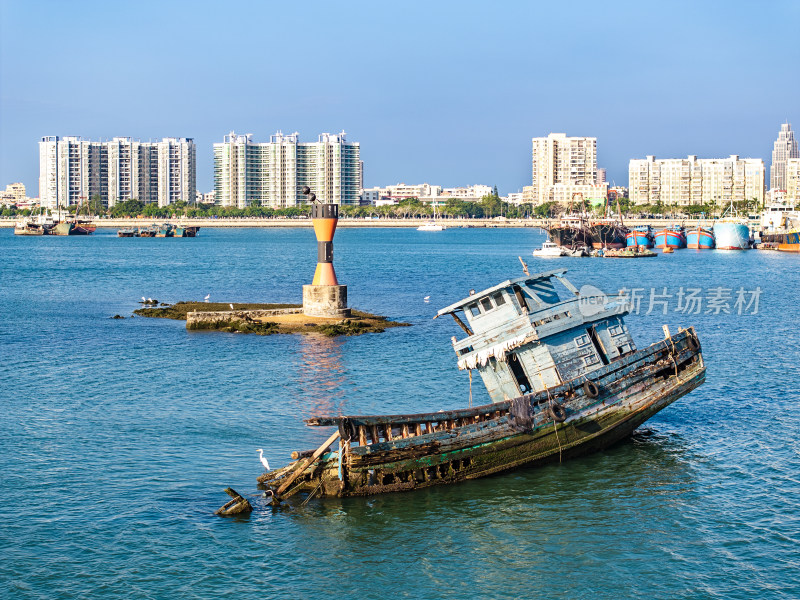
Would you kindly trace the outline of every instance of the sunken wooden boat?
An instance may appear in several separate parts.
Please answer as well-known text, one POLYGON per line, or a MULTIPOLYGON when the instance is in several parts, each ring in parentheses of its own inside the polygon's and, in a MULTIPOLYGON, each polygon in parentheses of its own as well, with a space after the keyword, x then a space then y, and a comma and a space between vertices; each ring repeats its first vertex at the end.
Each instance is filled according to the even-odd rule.
POLYGON ((318 449, 292 453, 293 463, 258 477, 275 504, 298 493, 308 496, 356 496, 415 489, 477 478, 522 466, 561 460, 600 450, 627 436, 657 412, 701 385, 706 375, 699 340, 692 327, 671 335, 665 326, 665 339, 638 350, 623 320, 628 306, 625 296, 608 297, 590 285, 579 290, 564 277, 565 269, 509 280, 470 296, 441 310, 436 317, 450 313, 467 336, 460 340, 452 337, 459 368, 478 371, 493 402, 481 406, 419 414, 317 417, 306 420, 307 425, 337 428, 318 449))

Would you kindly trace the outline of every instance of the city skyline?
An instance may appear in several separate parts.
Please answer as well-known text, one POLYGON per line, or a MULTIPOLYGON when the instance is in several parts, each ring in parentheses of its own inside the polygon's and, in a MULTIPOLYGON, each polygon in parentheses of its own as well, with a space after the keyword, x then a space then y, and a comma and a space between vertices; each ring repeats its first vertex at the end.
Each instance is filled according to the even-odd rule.
POLYGON ((654 8, 626 2, 600 6, 589 3, 558 7, 508 3, 495 8, 469 3, 409 4, 403 11, 362 3, 349 4, 350 11, 316 2, 298 7, 228 3, 223 10, 211 3, 143 3, 132 6, 93 3, 32 5, 15 0, 0 4, 0 74, 0 184, 21 181, 30 190, 38 189, 38 139, 48 135, 78 135, 88 139, 192 137, 198 147, 197 184, 201 192, 213 189, 213 146, 227 131, 345 131, 361 143, 366 188, 401 181, 435 181, 450 187, 479 181, 498 186, 504 195, 530 184, 530 140, 554 132, 598 138, 597 166, 606 169, 608 184, 626 185, 629 159, 648 156, 717 158, 734 154, 769 161, 779 124, 800 121, 795 114, 800 83, 794 76, 800 52, 790 37, 773 34, 778 25, 800 21, 800 5, 783 1, 754 9, 749 4, 695 5, 689 2, 654 8), (175 44, 175 28, 192 34, 175 44), (219 35, 233 35, 230 47, 218 43, 219 35), (575 72, 588 61, 597 68, 575 72))

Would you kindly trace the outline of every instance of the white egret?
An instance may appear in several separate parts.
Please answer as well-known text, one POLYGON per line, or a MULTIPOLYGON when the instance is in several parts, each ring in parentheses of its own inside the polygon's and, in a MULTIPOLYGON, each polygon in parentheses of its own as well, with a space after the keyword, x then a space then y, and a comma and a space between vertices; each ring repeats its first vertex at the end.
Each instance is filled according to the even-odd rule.
POLYGON ((257 450, 260 454, 260 461, 267 471, 271 471, 269 464, 267 460, 263 455, 263 449, 257 449, 257 450))
POLYGON ((210 296, 210 294, 207 294, 204 299, 206 303, 207 301, 208 303, 210 296))
POLYGON ((425 303, 429 303, 430 299, 430 296, 425 296, 424 299, 423 299, 425 303))
POLYGON ((229 304, 231 310, 235 309, 234 308, 234 306, 231 302, 231 304, 229 304))
POLYGON ((142 302, 145 302, 146 300, 146 299, 143 295, 141 298, 142 302))

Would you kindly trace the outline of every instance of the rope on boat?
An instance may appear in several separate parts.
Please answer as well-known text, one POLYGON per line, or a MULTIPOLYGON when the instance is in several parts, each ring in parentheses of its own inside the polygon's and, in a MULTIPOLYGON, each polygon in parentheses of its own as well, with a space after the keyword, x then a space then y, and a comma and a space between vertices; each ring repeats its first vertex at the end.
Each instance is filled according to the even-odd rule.
POLYGON ((555 420, 553 420, 553 425, 556 437, 559 447, 559 463, 563 462, 562 461, 562 449, 559 437, 555 420))
POLYGON ((312 497, 313 497, 323 484, 323 480, 321 476, 320 478, 320 482, 318 486, 304 499, 300 506, 302 507, 306 505, 312 497))
MULTIPOLYGON (((556 420, 555 415, 552 410, 552 406, 553 402, 550 392, 549 388, 546 388, 547 393, 548 397, 548 404, 553 415, 553 425, 555 434, 559 448, 559 463, 562 463, 562 450, 560 440, 558 434, 556 420)), ((541 378, 541 373, 539 373, 539 374, 541 378)))

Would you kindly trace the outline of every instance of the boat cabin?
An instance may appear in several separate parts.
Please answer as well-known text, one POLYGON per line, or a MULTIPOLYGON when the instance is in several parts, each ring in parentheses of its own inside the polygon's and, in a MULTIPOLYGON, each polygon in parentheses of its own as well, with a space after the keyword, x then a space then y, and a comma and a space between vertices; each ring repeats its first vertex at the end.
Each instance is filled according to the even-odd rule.
POLYGON ((450 313, 467 336, 462 339, 452 338, 459 369, 474 369, 479 372, 494 403, 554 386, 589 373, 636 350, 623 317, 628 313, 620 297, 609 298, 597 288, 585 286, 580 291, 564 277, 565 268, 510 280, 479 292, 471 292, 468 297, 439 311, 437 317, 450 313))

